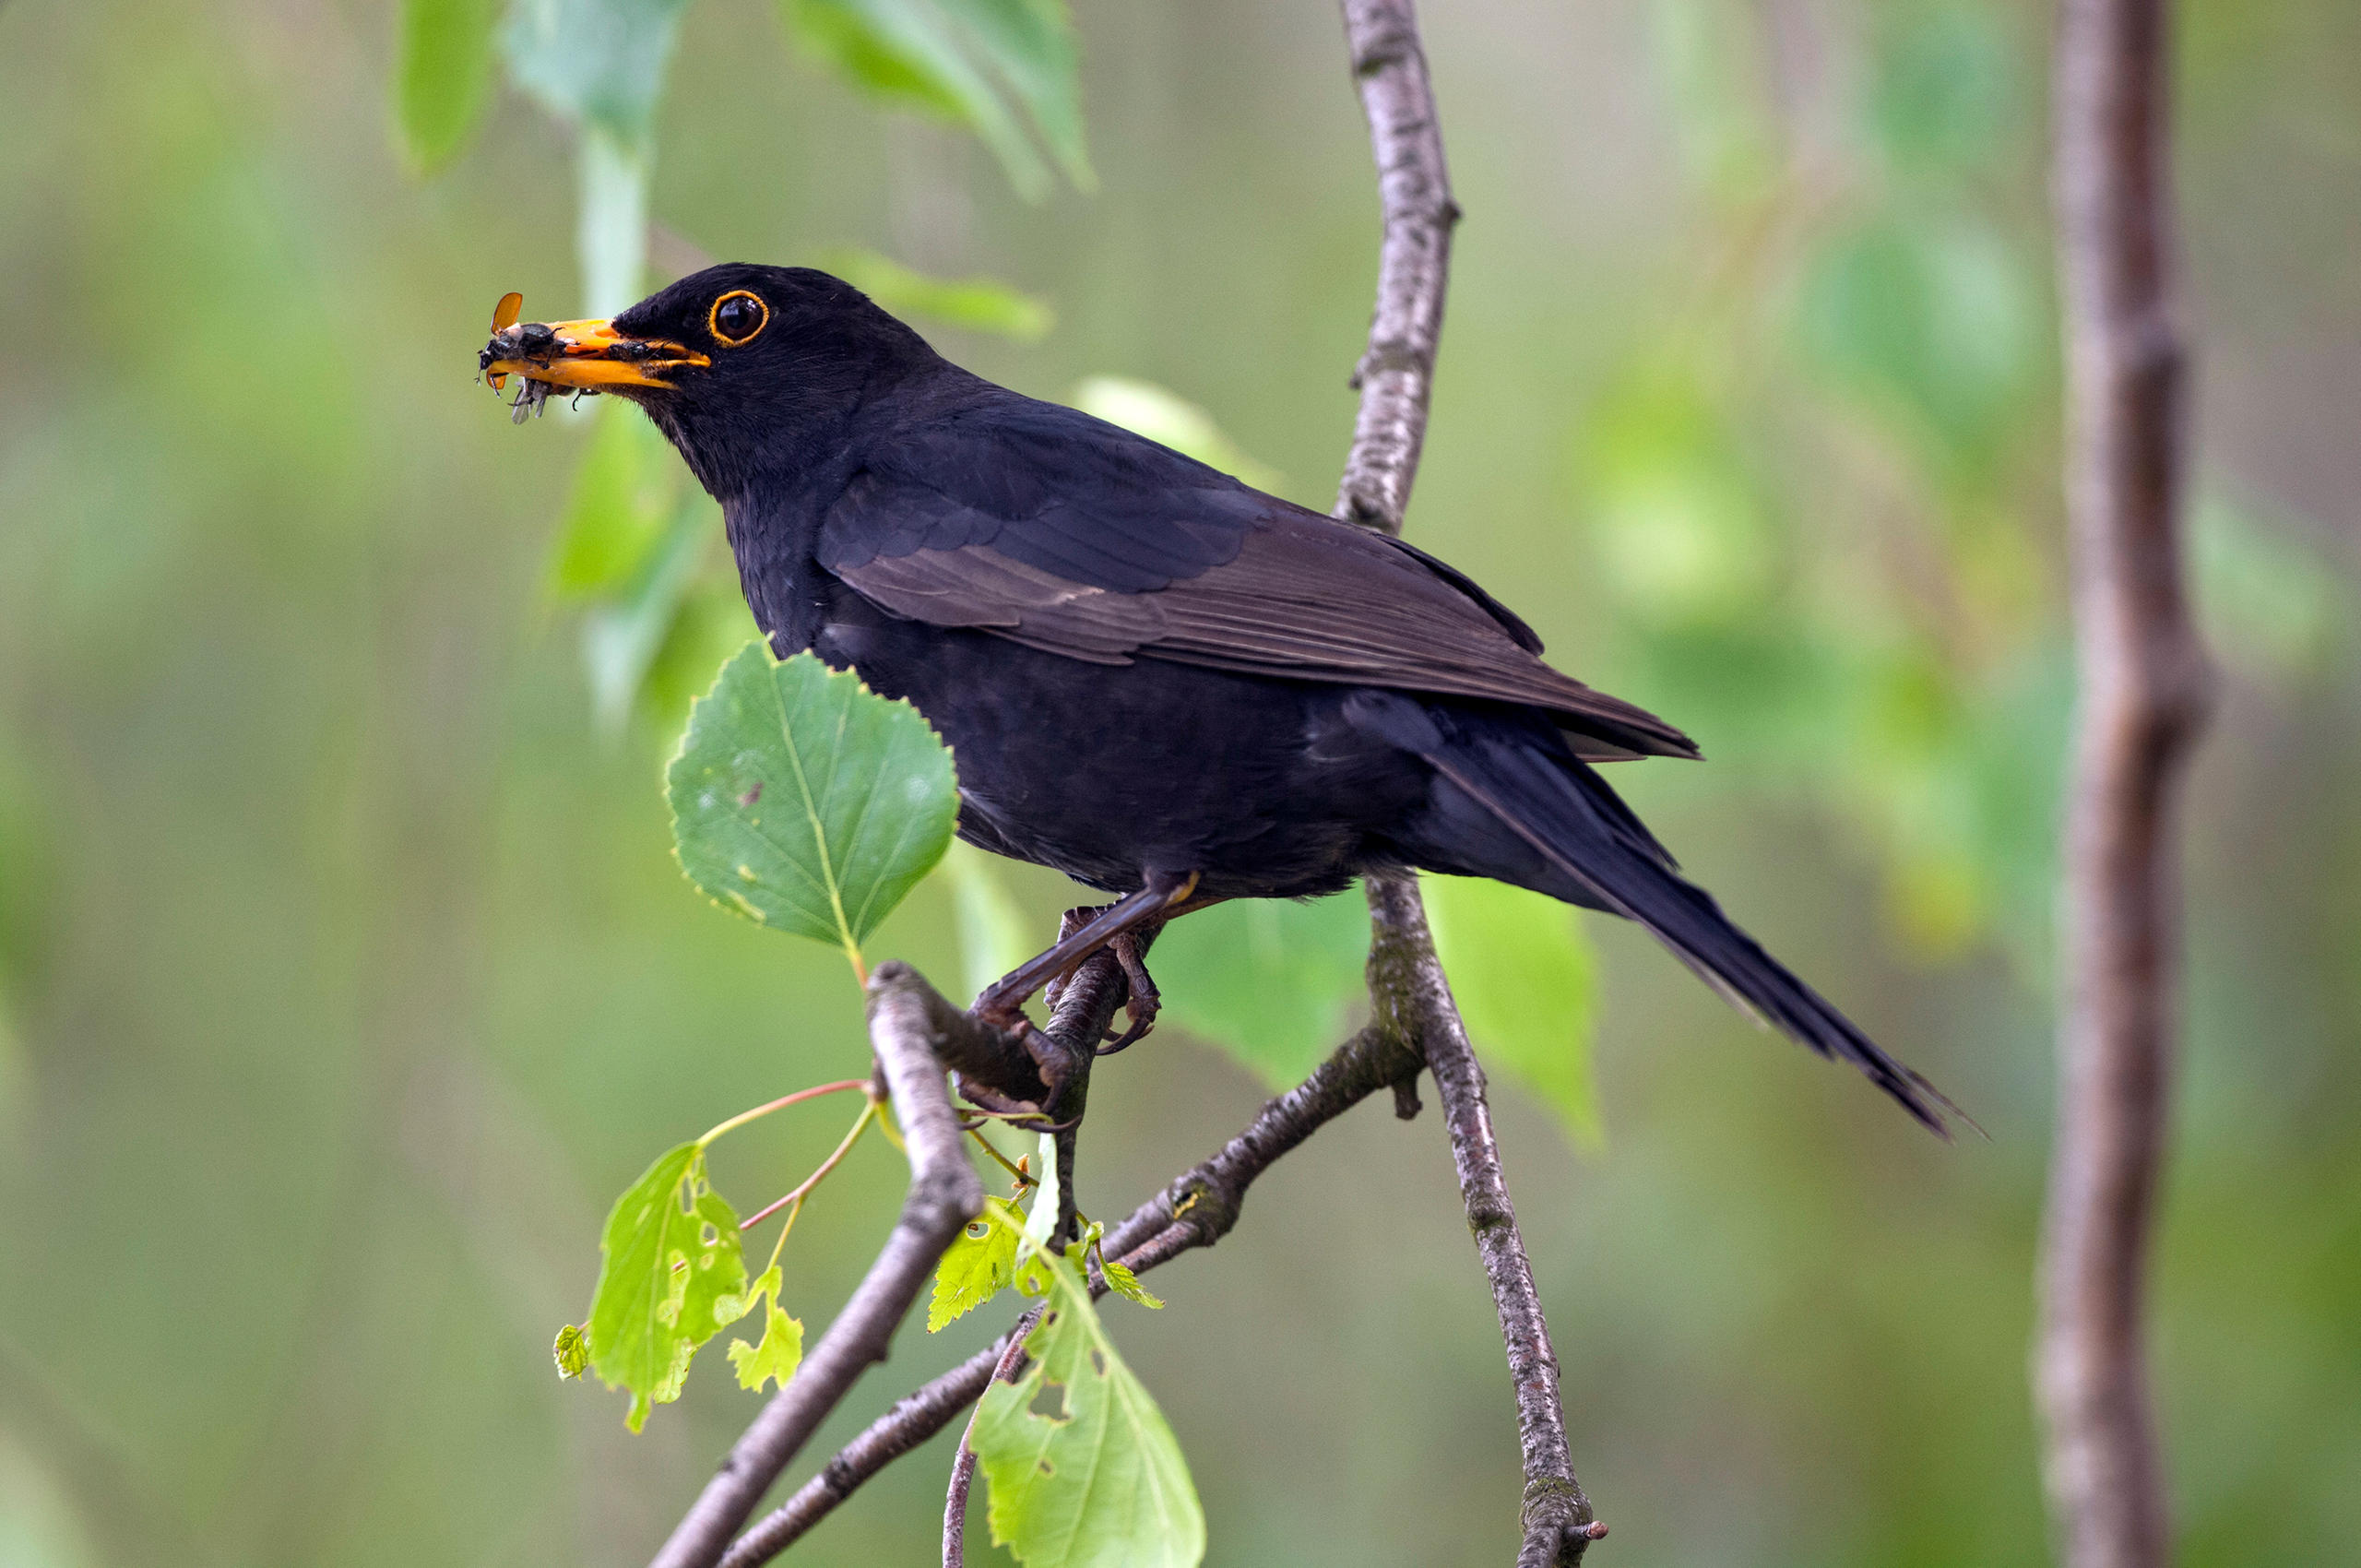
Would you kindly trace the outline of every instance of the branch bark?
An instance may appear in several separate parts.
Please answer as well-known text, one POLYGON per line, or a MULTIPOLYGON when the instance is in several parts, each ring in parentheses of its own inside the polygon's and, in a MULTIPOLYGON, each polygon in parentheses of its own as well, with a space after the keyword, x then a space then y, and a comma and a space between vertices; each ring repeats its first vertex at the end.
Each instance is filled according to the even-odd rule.
POLYGON ((2173 822, 2182 775, 2207 707, 2208 668, 2184 603, 2176 536, 2184 355, 2173 308, 2165 122, 2169 56, 2165 0, 2064 0, 2058 36, 2054 161, 2067 376, 2067 469, 2079 691, 2064 863, 2063 1003, 2059 1029, 2060 1095, 2044 1241, 2035 1384, 2047 1442, 2045 1473, 2062 1558, 2071 1568, 2156 1568, 2169 1558, 2168 1522, 2144 1359, 2144 1282, 2175 1051, 2178 887, 2173 822))
MULTIPOLYGON (((1219 1151, 1176 1179, 1114 1229, 1105 1241, 1107 1253, 1142 1275, 1196 1247, 1212 1246, 1234 1226, 1247 1191, 1269 1167, 1327 1123, 1380 1089, 1411 1081, 1423 1064, 1411 1043, 1382 1020, 1347 1040, 1299 1087, 1266 1103, 1252 1123, 1219 1151)), ((784 1504, 747 1532, 722 1560, 721 1568, 757 1568, 793 1543, 888 1464, 939 1433, 979 1398, 1026 1319, 989 1347, 902 1399, 851 1442, 784 1504)), ((1402 972, 1400 964, 1373 951, 1370 968, 1373 992, 1402 972)))
POLYGON ((792 1378, 754 1420, 654 1561, 654 1568, 712 1568, 770 1485, 866 1367, 885 1358, 892 1337, 942 1253, 967 1222, 982 1211, 982 1185, 967 1158, 935 1050, 943 1036, 926 1004, 932 989, 906 964, 881 964, 869 982, 868 1008, 872 1042, 909 1148, 912 1176, 901 1215, 872 1266, 792 1378))
MULTIPOLYGON (((1452 196, 1440 125, 1412 0, 1341 0, 1350 60, 1369 125, 1384 218, 1377 292, 1369 342, 1357 376, 1362 398, 1335 514, 1398 535, 1422 450, 1448 279, 1452 231, 1461 214, 1452 196)), ((1409 1011, 1392 1021, 1398 1032, 1418 1041, 1435 1081, 1471 1226, 1498 1310, 1517 1402, 1525 1480, 1519 1568, 1577 1563, 1592 1539, 1603 1533, 1572 1468, 1554 1354, 1505 1183, 1479 1068, 1434 950, 1414 876, 1369 877, 1373 966, 1381 950, 1403 967, 1398 984, 1372 994, 1382 1009, 1389 995, 1409 1011)))

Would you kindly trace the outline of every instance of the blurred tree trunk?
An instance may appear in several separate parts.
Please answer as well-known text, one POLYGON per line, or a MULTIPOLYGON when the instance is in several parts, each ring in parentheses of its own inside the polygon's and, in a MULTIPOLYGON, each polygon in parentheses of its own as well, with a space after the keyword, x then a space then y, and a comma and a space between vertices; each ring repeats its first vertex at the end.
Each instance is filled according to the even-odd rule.
POLYGON ((2169 57, 2166 0, 2062 0, 2055 81, 2055 189, 2066 368, 2067 469, 2079 693, 2066 843, 2059 1104, 2047 1218, 2035 1383, 2047 1430, 2046 1479, 2062 1559, 2071 1568, 2153 1568, 2169 1558, 2169 1528, 2144 1360, 2144 1282, 2165 1130, 2177 995, 2178 887, 2173 812, 2189 750, 2202 722, 2208 671, 2184 605, 2177 533, 2183 351, 2173 312, 2165 125, 2169 57))

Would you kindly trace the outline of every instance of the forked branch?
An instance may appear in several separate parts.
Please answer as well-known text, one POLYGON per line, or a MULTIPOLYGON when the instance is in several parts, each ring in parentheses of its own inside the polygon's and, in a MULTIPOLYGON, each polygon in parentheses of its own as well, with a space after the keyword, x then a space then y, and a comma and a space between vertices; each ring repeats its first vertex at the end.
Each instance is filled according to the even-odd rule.
MULTIPOLYGON (((1461 214, 1452 196, 1440 125, 1412 0, 1342 0, 1350 59, 1370 128, 1384 216, 1378 287, 1368 348, 1359 366, 1360 412, 1335 511, 1338 517, 1398 534, 1423 446, 1447 285, 1452 232, 1461 214)), ((1403 967, 1396 985, 1371 992, 1382 1009, 1389 998, 1413 1011, 1394 1020, 1399 1032, 1418 1042, 1434 1077, 1471 1226, 1498 1310, 1517 1403, 1525 1479, 1520 1568, 1578 1562, 1591 1540, 1603 1534, 1571 1466, 1555 1358, 1503 1176, 1485 1095, 1485 1083, 1431 941, 1415 878, 1372 876, 1367 884, 1373 924, 1372 964, 1382 952, 1403 967)))
POLYGON ((868 1010, 872 1048, 908 1144, 913 1174, 901 1214, 873 1265, 794 1375, 756 1417, 655 1560, 655 1568, 710 1568, 782 1470, 865 1369, 885 1357, 892 1337, 946 1246, 983 1207, 982 1185, 967 1155, 936 1050, 942 1034, 926 1004, 932 989, 907 965, 880 965, 869 981, 868 1010))

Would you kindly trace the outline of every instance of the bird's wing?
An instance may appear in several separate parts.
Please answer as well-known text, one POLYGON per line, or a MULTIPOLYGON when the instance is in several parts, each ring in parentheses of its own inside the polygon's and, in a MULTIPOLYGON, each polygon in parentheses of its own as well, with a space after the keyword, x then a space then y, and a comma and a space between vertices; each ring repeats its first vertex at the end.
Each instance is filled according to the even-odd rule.
POLYGON ((1065 409, 1013 401, 909 433, 857 476, 823 521, 820 564, 888 612, 942 626, 983 628, 1014 641, 1083 660, 1120 665, 1144 657, 1282 678, 1357 683, 1535 706, 1557 714, 1584 756, 1696 755, 1692 742, 1663 720, 1548 668, 1529 628, 1461 574, 1401 542, 1271 497, 1147 441, 1065 409))

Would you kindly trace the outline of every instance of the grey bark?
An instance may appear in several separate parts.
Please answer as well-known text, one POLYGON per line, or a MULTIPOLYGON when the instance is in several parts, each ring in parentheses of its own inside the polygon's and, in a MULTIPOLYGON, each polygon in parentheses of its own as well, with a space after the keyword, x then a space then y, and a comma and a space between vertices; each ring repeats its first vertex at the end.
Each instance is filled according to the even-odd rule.
POLYGON ((2177 539, 2184 352, 2173 306, 2167 155, 2168 8, 2163 0, 2063 0, 2056 55, 2055 189, 2067 380, 2067 486, 2079 689, 2065 849, 2058 1111, 2043 1246, 2035 1383, 2047 1444, 2045 1473, 2061 1558, 2071 1568, 2160 1568, 2169 1558, 2169 1526, 2146 1367, 2144 1292, 2176 1042, 2179 894, 2174 814, 2186 762, 2207 709, 2208 668, 2185 606, 2177 539))
MULTIPOLYGON (((1350 60, 1369 125, 1384 216, 1379 279, 1369 343, 1357 376, 1362 398, 1335 515, 1398 534, 1423 446, 1447 285, 1452 232, 1461 214, 1452 196, 1437 112, 1412 0, 1341 0, 1350 60)), ((1434 950, 1415 877, 1372 876, 1367 883, 1377 951, 1392 953, 1404 970, 1391 995, 1410 1011, 1395 1027, 1418 1042, 1435 1081, 1472 1233, 1496 1302, 1516 1398, 1524 1470, 1520 1568, 1575 1563, 1601 1533, 1572 1469, 1559 1387, 1558 1365, 1510 1200, 1486 1099, 1485 1083, 1434 950)))

